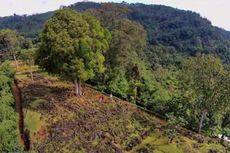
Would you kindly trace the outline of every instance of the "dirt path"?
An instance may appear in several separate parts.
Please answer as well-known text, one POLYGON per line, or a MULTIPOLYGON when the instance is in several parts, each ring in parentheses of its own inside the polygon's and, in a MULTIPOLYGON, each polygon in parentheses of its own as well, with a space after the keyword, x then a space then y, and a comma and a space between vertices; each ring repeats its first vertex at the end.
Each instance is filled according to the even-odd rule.
POLYGON ((12 86, 13 94, 15 99, 15 103, 16 111, 18 114, 18 127, 20 135, 20 141, 24 146, 24 150, 28 151, 30 148, 30 142, 28 133, 25 130, 24 121, 23 106, 23 102, 21 90, 19 86, 18 85, 18 80, 16 79, 14 79, 14 82, 12 86))

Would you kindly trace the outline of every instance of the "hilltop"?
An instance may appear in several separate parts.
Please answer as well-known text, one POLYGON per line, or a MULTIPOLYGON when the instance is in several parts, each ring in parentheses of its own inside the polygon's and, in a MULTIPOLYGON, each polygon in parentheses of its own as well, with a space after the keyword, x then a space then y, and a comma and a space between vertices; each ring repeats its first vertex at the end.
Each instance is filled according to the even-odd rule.
POLYGON ((24 64, 16 77, 20 81, 24 102, 24 111, 26 128, 30 131, 31 146, 31 150, 42 152, 118 152, 142 152, 180 153, 184 152, 199 153, 199 152, 206 153, 213 151, 224 152, 224 148, 218 144, 216 139, 206 138, 201 138, 196 134, 191 131, 184 129, 180 129, 171 143, 168 143, 168 134, 173 132, 173 128, 168 127, 167 122, 140 109, 135 105, 114 97, 112 98, 94 89, 86 84, 83 86, 84 95, 80 97, 74 96, 73 87, 71 83, 62 80, 57 77, 46 74, 48 73, 36 71, 34 77, 34 82, 31 81, 29 73, 27 73, 28 67, 24 64), (106 98, 103 102, 99 102, 98 98, 102 95, 106 98))

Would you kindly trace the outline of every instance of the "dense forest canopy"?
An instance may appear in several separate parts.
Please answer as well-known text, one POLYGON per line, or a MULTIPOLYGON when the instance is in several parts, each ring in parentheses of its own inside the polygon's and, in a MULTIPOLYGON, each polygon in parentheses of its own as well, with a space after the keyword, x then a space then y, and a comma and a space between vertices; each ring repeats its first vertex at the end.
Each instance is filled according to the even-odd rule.
MULTIPOLYGON (((211 22, 207 19, 203 18, 198 14, 190 11, 186 11, 160 5, 132 4, 122 3, 116 5, 121 5, 126 7, 131 10, 124 14, 131 20, 138 22, 143 25, 148 35, 148 43, 154 45, 159 45, 174 47, 177 52, 184 53, 190 55, 195 55, 198 53, 212 53, 217 54, 226 62, 230 62, 230 56, 229 52, 230 44, 229 45, 230 37, 230 32, 224 30, 220 28, 212 26, 211 22)), ((53 12, 49 12, 47 13, 28 16, 21 16, 15 15, 13 16, 0 18, 0 29, 7 28, 14 29, 18 31, 27 36, 34 37, 41 31, 44 24, 47 19, 52 16, 53 12)), ((103 3, 85 2, 79 2, 68 7, 81 12, 90 9, 96 8, 101 8, 103 5, 103 3)))

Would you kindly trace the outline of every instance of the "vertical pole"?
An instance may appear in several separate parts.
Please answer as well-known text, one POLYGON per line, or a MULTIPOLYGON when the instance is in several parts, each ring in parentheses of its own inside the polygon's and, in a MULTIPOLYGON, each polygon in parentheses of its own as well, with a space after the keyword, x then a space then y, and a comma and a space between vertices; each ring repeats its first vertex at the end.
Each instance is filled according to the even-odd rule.
POLYGON ((77 97, 79 95, 78 82, 79 81, 75 80, 75 93, 77 97))

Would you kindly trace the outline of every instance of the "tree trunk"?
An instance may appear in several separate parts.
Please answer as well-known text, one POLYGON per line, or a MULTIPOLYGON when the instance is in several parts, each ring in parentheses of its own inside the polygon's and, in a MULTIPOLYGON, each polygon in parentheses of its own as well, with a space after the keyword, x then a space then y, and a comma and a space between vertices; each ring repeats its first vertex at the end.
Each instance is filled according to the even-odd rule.
POLYGON ((81 82, 79 79, 76 79, 75 82, 75 95, 77 96, 81 96, 82 95, 82 91, 81 82))
POLYGON ((106 82, 106 74, 104 72, 102 75, 102 81, 104 85, 106 82))
POLYGON ((82 95, 82 91, 81 82, 79 79, 78 82, 79 95, 80 97, 82 95))
POLYGON ((201 116, 198 129, 198 133, 200 134, 203 126, 203 122, 206 114, 205 110, 204 112, 203 110, 201 116))
POLYGON ((13 54, 13 57, 16 69, 16 73, 18 70, 18 62, 15 54, 13 54))
POLYGON ((134 101, 136 104, 137 96, 137 86, 135 86, 134 89, 134 101))
POLYGON ((34 82, 33 74, 32 67, 30 64, 30 71, 31 81, 34 82))
POLYGON ((79 81, 75 80, 75 95, 78 96, 79 94, 78 82, 79 81))

